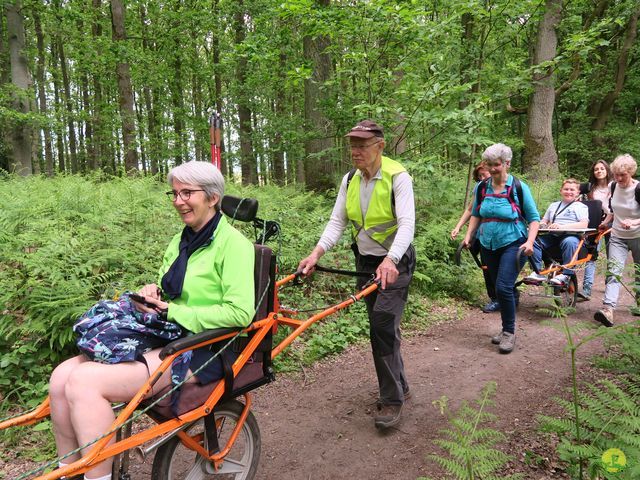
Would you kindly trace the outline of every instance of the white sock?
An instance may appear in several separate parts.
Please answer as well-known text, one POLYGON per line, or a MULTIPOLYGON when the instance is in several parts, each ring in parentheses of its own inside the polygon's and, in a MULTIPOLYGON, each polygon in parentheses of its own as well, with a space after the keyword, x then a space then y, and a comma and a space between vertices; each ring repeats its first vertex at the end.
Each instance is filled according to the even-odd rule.
POLYGON ((86 480, 111 480, 112 478, 112 474, 107 474, 107 475, 90 479, 85 475, 84 478, 86 480))

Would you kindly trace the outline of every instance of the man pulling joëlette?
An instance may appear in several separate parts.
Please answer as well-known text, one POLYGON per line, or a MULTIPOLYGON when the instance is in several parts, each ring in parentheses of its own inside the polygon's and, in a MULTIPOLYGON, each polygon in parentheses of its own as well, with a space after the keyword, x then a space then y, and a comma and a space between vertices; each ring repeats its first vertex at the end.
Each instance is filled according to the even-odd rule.
MULTIPOLYGON (((311 273, 321 256, 339 241, 344 231, 350 224, 357 270, 373 272, 381 283, 380 288, 365 298, 370 326, 370 337, 374 362, 379 384, 379 394, 375 427, 382 429, 392 427, 399 423, 404 402, 410 393, 400 349, 400 322, 408 294, 408 289, 415 267, 415 251, 411 243, 413 239, 415 226, 415 208, 411 177, 400 163, 382 155, 385 145, 383 128, 371 120, 366 120, 359 123, 345 136, 349 138, 352 158, 355 169, 343 177, 331 217, 318 243, 309 256, 300 262, 299 267, 303 274, 311 273)), ((367 279, 360 279, 357 284, 358 289, 362 287, 367 279)))

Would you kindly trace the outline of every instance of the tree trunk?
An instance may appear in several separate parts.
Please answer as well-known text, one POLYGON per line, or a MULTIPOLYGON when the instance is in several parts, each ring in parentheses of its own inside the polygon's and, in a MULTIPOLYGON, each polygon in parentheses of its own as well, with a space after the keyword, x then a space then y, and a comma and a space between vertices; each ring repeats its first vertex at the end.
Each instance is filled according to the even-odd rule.
MULTIPOLYGON (((220 60, 219 31, 214 31, 212 34, 212 51, 214 72, 215 98, 216 111, 222 115, 223 111, 222 90, 222 80, 220 60)), ((233 178, 233 165, 231 161, 227 161, 227 157, 225 154, 225 147, 224 136, 221 135, 220 146, 221 158, 220 171, 229 178, 233 178)), ((213 0, 213 8, 219 20, 218 9, 218 0, 213 0)))
MULTIPOLYGON (((43 117, 47 117, 47 103, 45 89, 45 60, 44 39, 39 12, 34 8, 32 13, 34 22, 34 27, 36 35, 37 47, 37 55, 36 78, 38 90, 38 96, 39 112, 43 117)), ((48 125, 44 125, 42 129, 43 133, 45 169, 46 175, 50 177, 54 175, 54 170, 52 146, 51 132, 48 125)))
MULTIPOLYGON (((284 185, 286 182, 286 178, 284 166, 284 147, 282 134, 280 128, 272 128, 273 134, 271 139, 272 165, 272 178, 277 185, 284 185)), ((278 73, 280 81, 276 84, 276 97, 273 108, 275 118, 285 118, 285 93, 284 89, 285 85, 286 59, 285 53, 281 52, 279 56, 279 64, 278 73)))
MULTIPOLYGON (((32 82, 25 53, 25 37, 24 20, 22 16, 20 1, 16 0, 5 4, 10 62, 11 82, 15 90, 12 94, 12 99, 11 103, 12 109, 21 114, 29 114, 33 109, 30 90, 32 86, 32 82)), ((32 175, 32 157, 33 129, 28 122, 16 122, 10 127, 9 136, 12 153, 9 163, 10 170, 22 176, 32 175)))
POLYGON ((119 51, 116 68, 119 97, 120 113, 122 121, 122 136, 124 152, 124 161, 125 171, 129 173, 137 171, 138 165, 138 160, 135 142, 135 115, 129 63, 125 59, 123 52, 125 48, 126 33, 125 26, 125 10, 122 0, 111 0, 112 37, 119 51))
MULTIPOLYGON (((317 191, 323 191, 334 188, 334 171, 332 159, 334 144, 334 138, 333 126, 323 110, 330 99, 330 94, 324 85, 331 78, 332 70, 332 60, 328 50, 330 39, 327 35, 312 36, 308 34, 303 37, 303 50, 304 58, 312 65, 313 71, 311 77, 305 80, 304 87, 304 106, 306 129, 310 132, 305 144, 304 177, 308 188, 317 191)), ((315 0, 316 5, 320 8, 328 7, 331 0, 315 0)))
POLYGON ((56 141, 56 149, 59 172, 64 173, 66 165, 65 166, 66 156, 64 141, 64 135, 63 128, 59 125, 62 125, 63 121, 61 114, 63 110, 59 91, 61 91, 60 78, 58 70, 58 61, 57 42, 52 42, 51 47, 51 60, 52 66, 51 73, 53 84, 54 102, 57 127, 54 130, 56 141))
MULTIPOLYGON (((95 169, 104 166, 103 149, 104 151, 104 137, 102 121, 102 85, 100 81, 100 76, 95 71, 92 76, 93 94, 93 107, 89 123, 91 124, 92 140, 88 153, 89 157, 89 165, 91 169, 95 169)), ((98 45, 102 32, 102 26, 99 21, 101 9, 101 0, 92 0, 93 14, 91 31, 93 41, 98 45)))
MULTIPOLYGON (((147 116, 147 128, 148 140, 147 155, 149 159, 149 167, 152 175, 158 174, 159 169, 158 158, 160 153, 159 144, 160 146, 159 129, 155 104, 155 97, 148 82, 145 82, 143 89, 144 104, 147 116)), ((149 52, 150 48, 149 41, 146 35, 146 29, 142 27, 142 47, 145 52, 149 52)), ((144 5, 140 4, 139 9, 140 25, 143 26, 147 24, 146 11, 144 5)))
POLYGON ((615 103, 624 86, 627 68, 629 63, 629 55, 632 48, 637 37, 638 18, 640 14, 640 6, 631 15, 626 28, 624 41, 620 49, 614 77, 614 86, 612 90, 608 92, 595 108, 595 117, 590 128, 593 130, 593 140, 596 145, 600 146, 604 146, 604 138, 602 132, 606 125, 615 103))
MULTIPOLYGON (((533 75, 534 92, 529 102, 527 113, 528 124, 524 139, 525 151, 523 166, 525 172, 532 174, 533 178, 545 178, 558 173, 558 159, 553 140, 552 123, 555 104, 555 76, 550 66, 543 71, 536 71, 533 75)), ((560 21, 561 16, 562 0, 546 0, 545 12, 539 24, 536 42, 533 55, 533 65, 537 66, 541 63, 553 60, 556 56, 557 38, 556 28, 560 21)))
MULTIPOLYGON (((247 67, 247 57, 242 53, 237 59, 236 70, 236 79, 238 84, 237 105, 239 121, 239 132, 242 181, 244 185, 257 183, 257 167, 256 160, 253 149, 252 136, 251 111, 249 107, 249 96, 245 82, 247 67)), ((243 1, 239 0, 236 6, 237 9, 234 16, 235 44, 240 45, 244 42, 245 38, 244 8, 243 1)))
POLYGON ((69 155, 71 171, 73 173, 78 173, 77 154, 77 141, 74 121, 73 120, 74 113, 73 104, 71 97, 71 91, 69 77, 67 67, 66 58, 64 50, 64 45, 60 36, 57 37, 58 51, 64 91, 68 132, 69 146, 69 155))

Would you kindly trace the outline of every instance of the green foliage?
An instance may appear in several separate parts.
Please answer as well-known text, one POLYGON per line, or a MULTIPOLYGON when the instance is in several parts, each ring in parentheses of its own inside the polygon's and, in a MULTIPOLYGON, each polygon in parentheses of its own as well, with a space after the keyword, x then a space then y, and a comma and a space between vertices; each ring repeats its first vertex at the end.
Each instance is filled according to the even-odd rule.
POLYGON ((573 392, 571 401, 557 399, 565 414, 561 419, 545 416, 540 417, 543 430, 557 434, 561 440, 557 448, 560 459, 567 463, 572 478, 583 479, 585 474, 591 479, 636 479, 640 474, 640 465, 637 461, 640 456, 640 378, 638 366, 640 362, 640 342, 638 338, 640 323, 620 326, 613 329, 601 329, 596 333, 574 342, 574 330, 563 321, 572 363, 573 392), (612 367, 619 373, 615 378, 602 380, 593 385, 585 384, 578 388, 575 354, 579 347, 605 334, 611 346, 611 356, 601 361, 599 365, 612 367), (627 458, 627 467, 621 472, 609 472, 603 462, 603 453, 612 448, 620 449, 627 458))
POLYGON ((485 410, 494 405, 492 398, 495 393, 496 387, 495 382, 490 382, 483 388, 480 399, 475 400, 475 407, 465 402, 455 413, 449 413, 446 397, 436 402, 443 413, 447 413, 450 426, 447 430, 440 430, 444 437, 434 442, 447 452, 447 456, 435 455, 430 455, 448 474, 450 478, 455 478, 461 480, 505 480, 522 478, 520 474, 510 475, 501 474, 511 457, 496 449, 496 445, 505 439, 504 434, 486 425, 496 421, 497 416, 485 410))
POLYGON ((47 370, 71 352, 72 335, 71 326, 76 318, 99 299, 112 297, 127 288, 134 288, 153 281, 169 237, 178 230, 180 224, 162 194, 166 188, 153 179, 113 179, 107 183, 96 174, 93 178, 61 177, 52 180, 36 177, 26 179, 12 178, 0 184, 0 241, 3 245, 0 255, 0 351, 4 352, 1 359, 0 393, 18 398, 29 384, 32 389, 27 396, 43 396, 47 370))

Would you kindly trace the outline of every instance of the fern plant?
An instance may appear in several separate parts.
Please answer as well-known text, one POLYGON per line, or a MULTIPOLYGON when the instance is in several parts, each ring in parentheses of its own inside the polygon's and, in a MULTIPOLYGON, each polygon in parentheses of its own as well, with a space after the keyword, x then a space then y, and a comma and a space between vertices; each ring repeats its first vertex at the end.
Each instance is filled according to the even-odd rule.
MULTIPOLYGON (((437 463, 451 476, 460 480, 514 480, 522 478, 521 474, 506 475, 502 473, 511 457, 495 448, 498 443, 505 440, 505 436, 500 432, 486 425, 495 421, 497 416, 485 410, 494 405, 492 398, 495 393, 496 387, 496 382, 489 382, 482 390, 481 398, 475 401, 476 407, 472 406, 465 402, 454 414, 449 415, 450 428, 440 431, 445 437, 434 441, 447 452, 447 456, 429 455, 437 463)), ((445 399, 441 399, 438 403, 443 413, 449 414, 445 399)))
POLYGON ((638 367, 640 363, 640 342, 638 338, 640 323, 619 326, 612 329, 601 328, 597 332, 578 341, 574 341, 575 330, 569 327, 565 318, 563 324, 571 356, 572 376, 572 400, 556 399, 566 414, 560 419, 547 416, 540 416, 543 431, 556 433, 560 439, 557 449, 560 458, 568 464, 568 470, 573 477, 582 480, 586 476, 591 479, 640 479, 640 422, 640 378, 638 367), (595 385, 586 385, 579 389, 576 364, 576 351, 587 342, 604 335, 609 337, 612 356, 600 364, 613 367, 621 373, 613 380, 603 380, 595 385), (621 471, 609 471, 603 460, 603 454, 612 448, 620 449, 631 462, 621 471), (619 367, 632 367, 621 371, 619 367))

